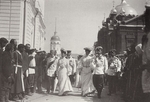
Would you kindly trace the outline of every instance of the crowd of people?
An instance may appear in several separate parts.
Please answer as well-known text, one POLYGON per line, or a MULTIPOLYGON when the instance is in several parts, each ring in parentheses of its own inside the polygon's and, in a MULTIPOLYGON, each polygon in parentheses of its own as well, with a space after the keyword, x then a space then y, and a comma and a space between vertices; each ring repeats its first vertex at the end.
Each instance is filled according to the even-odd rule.
POLYGON ((61 53, 60 57, 55 50, 51 50, 49 54, 44 51, 38 51, 35 49, 31 49, 29 44, 24 45, 22 44, 17 45, 17 41, 13 38, 10 42, 4 38, 0 38, 0 98, 0 102, 9 102, 9 100, 17 101, 18 100, 22 100, 28 96, 32 96, 36 92, 43 93, 42 85, 44 80, 46 80, 46 90, 47 94, 56 93, 56 89, 59 96, 64 96, 68 95, 68 93, 73 91, 74 87, 81 88, 81 96, 86 97, 92 94, 97 93, 97 97, 100 98, 103 91, 104 86, 108 86, 108 96, 119 93, 118 91, 122 93, 122 98, 127 102, 150 102, 150 76, 149 63, 147 59, 146 61, 147 52, 145 52, 148 40, 147 35, 144 35, 142 39, 142 44, 134 45, 134 44, 129 48, 126 51, 122 56, 116 54, 117 51, 114 48, 107 53, 103 55, 103 46, 98 46, 93 49, 88 47, 84 48, 85 52, 85 55, 79 55, 77 59, 73 58, 70 50, 61 49, 61 53))

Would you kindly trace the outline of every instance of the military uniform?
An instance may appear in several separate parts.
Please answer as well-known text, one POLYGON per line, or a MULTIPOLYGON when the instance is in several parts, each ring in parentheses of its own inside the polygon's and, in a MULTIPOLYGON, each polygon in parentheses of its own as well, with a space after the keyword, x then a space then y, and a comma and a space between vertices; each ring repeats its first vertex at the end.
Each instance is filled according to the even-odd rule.
POLYGON ((95 57, 92 59, 91 66, 93 70, 93 75, 94 73, 93 78, 93 82, 94 86, 96 89, 98 93, 98 97, 100 98, 101 97, 101 93, 103 88, 104 82, 104 78, 103 80, 104 76, 104 75, 106 71, 108 68, 108 62, 106 58, 107 57, 105 57, 102 55, 98 57, 95 57))
POLYGON ((121 68, 121 62, 118 58, 114 56, 114 57, 108 59, 108 70, 107 70, 109 85, 109 94, 110 96, 113 92, 116 93, 117 79, 117 72, 120 72, 121 68))
POLYGON ((53 57, 48 57, 46 60, 46 66, 47 72, 46 70, 47 74, 46 72, 47 76, 47 92, 49 93, 51 92, 49 91, 54 92, 54 81, 56 76, 57 62, 58 62, 56 57, 51 58, 53 57))

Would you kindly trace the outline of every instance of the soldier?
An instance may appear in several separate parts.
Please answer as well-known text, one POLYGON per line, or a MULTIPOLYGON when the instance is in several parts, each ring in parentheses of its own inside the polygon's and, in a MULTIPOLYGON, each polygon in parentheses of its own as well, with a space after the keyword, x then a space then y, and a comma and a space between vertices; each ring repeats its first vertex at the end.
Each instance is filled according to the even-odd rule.
POLYGON ((108 95, 111 95, 113 92, 116 93, 116 89, 117 77, 117 72, 120 72, 121 68, 121 61, 115 56, 116 54, 114 50, 110 50, 112 51, 109 51, 108 56, 109 54, 108 65, 108 70, 107 70, 109 85, 109 91, 108 95))
POLYGON ((47 93, 51 93, 49 92, 53 93, 54 91, 54 82, 56 75, 57 62, 58 62, 56 57, 54 56, 55 52, 54 50, 51 50, 50 53, 46 59, 46 70, 47 74, 46 72, 47 76, 47 93))
POLYGON ((91 65, 94 71, 93 72, 94 76, 93 74, 93 82, 94 86, 96 89, 98 93, 98 98, 101 98, 101 93, 103 88, 104 82, 104 78, 103 80, 104 74, 105 74, 107 69, 108 69, 108 62, 106 57, 102 55, 102 48, 103 47, 100 46, 96 47, 95 52, 95 56, 92 60, 91 65))
POLYGON ((76 68, 76 62, 74 58, 72 58, 71 53, 71 51, 69 49, 67 52, 67 57, 66 58, 68 59, 69 63, 69 69, 70 71, 69 76, 72 86, 73 86, 75 82, 75 78, 76 68))

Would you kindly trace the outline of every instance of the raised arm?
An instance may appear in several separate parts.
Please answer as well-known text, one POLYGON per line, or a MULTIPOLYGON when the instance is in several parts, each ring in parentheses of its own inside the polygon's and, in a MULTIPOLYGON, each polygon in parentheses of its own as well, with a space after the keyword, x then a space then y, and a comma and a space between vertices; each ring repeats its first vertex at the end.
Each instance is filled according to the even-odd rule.
POLYGON ((108 69, 108 61, 106 57, 104 57, 104 72, 105 74, 108 69))
POLYGON ((117 63, 117 72, 121 72, 121 62, 118 58, 117 63))
POLYGON ((91 59, 90 67, 93 69, 96 67, 96 59, 94 58, 91 59))
POLYGON ((73 73, 76 73, 77 69, 76 60, 74 58, 73 63, 74 63, 73 66, 74 64, 73 69, 73 73))
POLYGON ((56 63, 56 76, 58 76, 59 66, 60 66, 59 63, 60 60, 59 59, 56 63))

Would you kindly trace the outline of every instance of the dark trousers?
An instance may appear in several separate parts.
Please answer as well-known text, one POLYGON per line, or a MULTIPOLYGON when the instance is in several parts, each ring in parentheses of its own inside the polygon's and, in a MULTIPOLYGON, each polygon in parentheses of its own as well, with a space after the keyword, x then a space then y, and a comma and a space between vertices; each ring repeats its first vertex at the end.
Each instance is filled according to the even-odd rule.
POLYGON ((43 91, 42 90, 42 76, 38 76, 37 79, 37 87, 39 92, 43 91))
POLYGON ((94 86, 96 89, 98 93, 98 97, 102 96, 101 95, 101 94, 103 87, 104 82, 103 75, 98 75, 94 74, 93 77, 93 82, 94 86))
POLYGON ((47 76, 47 92, 50 93, 50 89, 53 93, 54 89, 54 81, 55 77, 53 77, 47 76))
POLYGON ((117 76, 109 76, 108 74, 109 87, 108 85, 109 89, 109 94, 112 94, 113 92, 116 93, 117 80, 117 76))
POLYGON ((11 77, 12 78, 7 78, 3 76, 2 77, 2 84, 1 85, 3 86, 0 87, 1 89, 1 95, 0 102, 8 102, 9 100, 9 95, 11 87, 13 83, 13 78, 11 77))
POLYGON ((31 92, 34 93, 35 91, 35 74, 29 74, 29 76, 27 78, 27 85, 26 83, 27 87, 26 85, 27 91, 27 93, 31 92))
POLYGON ((74 75, 70 75, 69 77, 72 85, 74 84, 75 80, 74 75))

